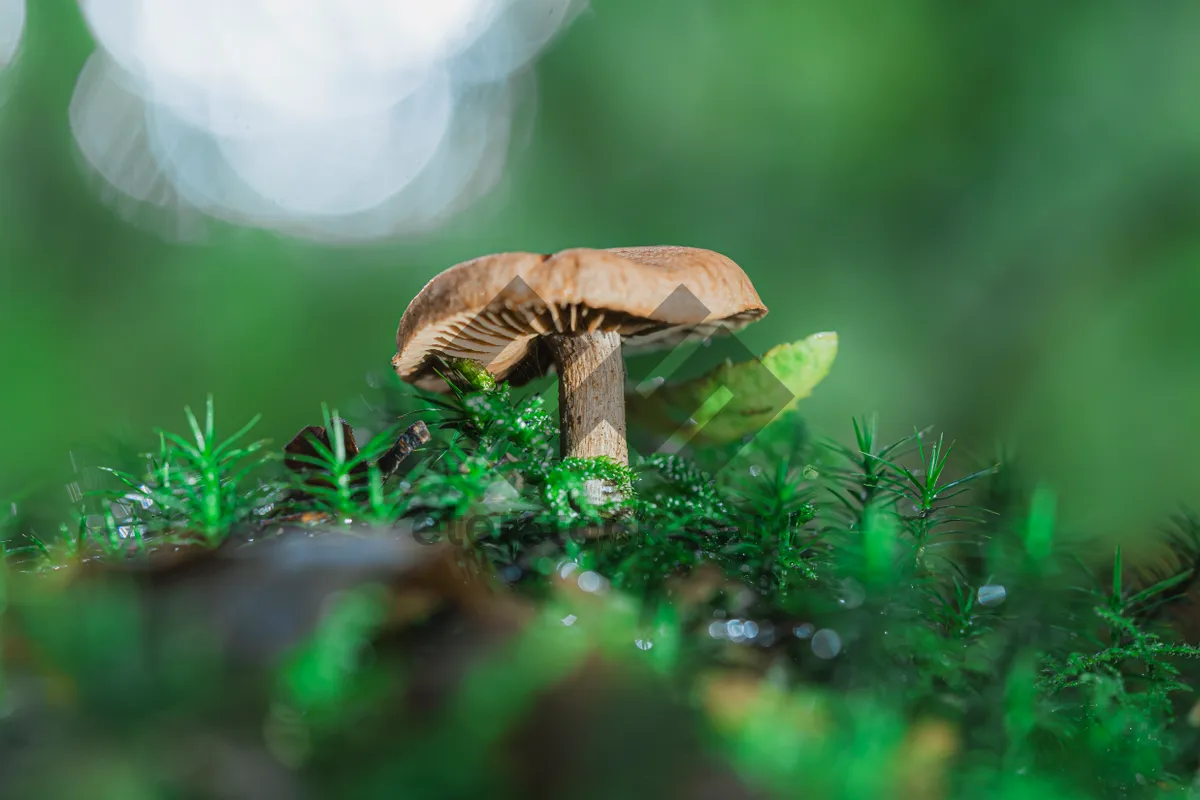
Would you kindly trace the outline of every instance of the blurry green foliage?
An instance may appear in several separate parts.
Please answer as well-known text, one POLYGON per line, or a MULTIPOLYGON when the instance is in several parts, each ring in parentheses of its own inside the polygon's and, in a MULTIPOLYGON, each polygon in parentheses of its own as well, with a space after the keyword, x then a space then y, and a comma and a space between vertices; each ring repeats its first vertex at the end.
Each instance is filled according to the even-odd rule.
POLYGON ((496 250, 663 243, 707 246, 729 254, 746 268, 773 312, 744 336, 757 353, 808 330, 837 329, 851 354, 808 412, 818 430, 839 430, 846 411, 881 411, 897 437, 911 423, 938 422, 974 453, 988 450, 998 435, 1015 441, 1027 462, 1061 491, 1061 514, 1099 533, 1127 536, 1143 515, 1185 497, 1200 478, 1198 429, 1180 424, 1200 403, 1200 320, 1190 309, 1199 281, 1200 117, 1195 100, 1200 9, 1185 0, 1135 5, 863 0, 833 4, 798 0, 596 0, 537 65, 542 95, 526 146, 516 152, 505 184, 443 231, 420 239, 351 249, 321 246, 216 225, 203 242, 179 246, 125 223, 100 201, 73 154, 65 109, 90 43, 72 0, 39 0, 30 4, 25 51, 3 80, 0 125, 0 416, 9 421, 0 484, 19 492, 35 476, 67 473, 66 447, 122 430, 169 424, 179 407, 215 391, 233 419, 268 409, 266 436, 279 440, 302 424, 318 399, 351 397, 369 370, 386 369, 395 326, 406 303, 431 275, 459 260, 496 250))
POLYGON ((61 540, 9 519, 9 537, 41 545, 13 549, 4 562, 8 609, 0 605, 0 691, 0 767, 20 795, 78 797, 86 785, 99 794, 301 796, 305 790, 351 797, 511 796, 691 796, 692 780, 725 781, 729 790, 830 798, 1144 798, 1194 795, 1195 715, 1188 712, 1200 648, 1178 641, 1200 553, 1200 531, 1181 517, 1173 545, 1178 567, 1162 578, 1128 569, 1119 547, 1105 575, 1061 547, 1055 495, 1043 485, 1029 488, 1004 463, 963 474, 948 466, 952 446, 923 430, 889 443, 873 418, 854 421, 854 446, 812 441, 794 411, 768 427, 715 477, 679 454, 636 459, 618 517, 590 504, 576 477, 596 465, 559 462, 548 445, 556 432, 538 403, 488 381, 439 399, 389 384, 364 426, 420 416, 437 435, 394 476, 355 477, 344 431, 312 461, 328 485, 289 479, 266 450, 242 451, 216 431, 211 403, 203 424, 188 415, 195 444, 173 434, 150 468, 204 494, 206 468, 220 500, 213 530, 210 508, 110 471, 124 495, 95 490, 61 540), (137 547, 109 547, 110 524, 96 512, 139 493, 149 502, 129 502, 117 534, 137 547), (233 489, 253 479, 273 502, 233 489), (68 778, 57 764, 90 765, 68 778), (213 463, 196 472, 197 453, 213 463))

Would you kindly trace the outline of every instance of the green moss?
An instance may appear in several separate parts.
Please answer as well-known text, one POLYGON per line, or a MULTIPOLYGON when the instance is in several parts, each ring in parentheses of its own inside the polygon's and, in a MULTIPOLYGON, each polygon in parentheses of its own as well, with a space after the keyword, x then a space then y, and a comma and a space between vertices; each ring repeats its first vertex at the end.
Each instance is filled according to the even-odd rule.
POLYGON ((462 380, 468 391, 489 393, 495 391, 498 385, 494 376, 478 363, 469 359, 462 358, 446 359, 446 364, 450 371, 457 374, 462 380))
MULTIPOLYGON (((558 459, 555 424, 541 399, 476 376, 446 398, 408 394, 356 454, 337 442, 314 460, 329 480, 318 487, 296 482, 264 447, 217 435, 212 408, 187 439, 167 433, 142 468, 108 472, 113 484, 87 496, 59 536, 19 518, 7 519, 9 611, 30 651, 46 654, 32 670, 44 681, 65 674, 79 703, 55 714, 107 714, 115 728, 155 739, 163 708, 188 708, 229 725, 255 697, 271 708, 261 729, 276 756, 331 794, 405 781, 432 797, 481 791, 501 774, 486 768, 543 696, 592 655, 647 682, 663 716, 699 707, 710 750, 743 780, 777 794, 845 798, 906 796, 1005 797, 1141 797, 1184 782, 1196 740, 1181 713, 1199 648, 1180 642, 1166 621, 1195 576, 1200 523, 1181 515, 1172 538, 1178 566, 1134 580, 1118 556, 1097 576, 1065 549, 1050 488, 1032 488, 1003 463, 955 472, 946 440, 921 431, 891 444, 878 441, 874 420, 855 420, 852 446, 814 443, 793 410, 713 475, 700 466, 707 454, 634 456, 631 468, 603 459, 558 459), (183 540, 211 546, 265 535, 264 522, 313 511, 338 528, 353 520, 415 532, 421 541, 445 540, 458 559, 534 605, 536 617, 511 644, 460 669, 434 728, 394 710, 422 679, 414 654, 467 623, 439 618, 391 649, 374 650, 387 628, 388 594, 368 582, 340 595, 306 638, 262 674, 208 674, 192 650, 155 650, 126 595, 103 601, 41 591, 38 573, 81 558, 120 561, 174 548, 183 540), (374 464, 415 409, 437 435, 390 480, 374 464), (594 508, 582 487, 593 478, 612 483, 620 502, 594 508), (226 709, 204 687, 240 687, 226 709)), ((617 717, 590 723, 605 742, 627 742, 637 731, 617 717)), ((664 751, 647 769, 664 768, 672 739, 664 736, 638 752, 664 751)))

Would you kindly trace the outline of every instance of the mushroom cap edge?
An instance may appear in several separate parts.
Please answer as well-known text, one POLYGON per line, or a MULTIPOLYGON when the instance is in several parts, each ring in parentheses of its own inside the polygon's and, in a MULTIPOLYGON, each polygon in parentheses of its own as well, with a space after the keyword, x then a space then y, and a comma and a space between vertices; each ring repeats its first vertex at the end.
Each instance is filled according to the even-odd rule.
MULTIPOLYGON (((674 246, 603 249, 573 248, 549 255, 525 252, 496 253, 461 262, 434 276, 412 300, 399 322, 393 368, 402 379, 432 391, 448 388, 433 370, 438 355, 468 357, 480 362, 501 380, 537 357, 536 338, 558 332, 595 330, 620 332, 629 351, 641 352, 672 347, 694 331, 708 335, 742 328, 768 312, 746 274, 734 261, 714 251, 674 246)), ((546 366, 536 365, 535 374, 547 372, 546 366)))

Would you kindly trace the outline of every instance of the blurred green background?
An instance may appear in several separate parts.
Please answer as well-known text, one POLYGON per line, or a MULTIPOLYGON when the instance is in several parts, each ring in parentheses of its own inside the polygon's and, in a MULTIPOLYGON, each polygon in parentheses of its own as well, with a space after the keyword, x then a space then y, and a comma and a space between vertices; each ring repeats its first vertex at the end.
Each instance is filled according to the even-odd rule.
POLYGON ((264 411, 264 433, 279 441, 318 417, 320 401, 344 402, 364 389, 367 371, 386 369, 402 309, 424 282, 451 263, 492 251, 670 243, 715 248, 744 265, 772 312, 743 336, 755 351, 822 329, 841 333, 841 360, 805 408, 817 432, 846 438, 851 415, 878 410, 890 436, 931 422, 983 459, 1002 438, 1060 492, 1064 517, 1092 533, 1143 537, 1151 520, 1194 498, 1200 472, 1200 368, 1200 5, 1176 0, 1145 4, 1052 4, 1002 1, 596 0, 536 64, 541 99, 502 186, 434 235, 363 247, 329 247, 219 226, 204 244, 174 244, 125 223, 104 204, 78 164, 66 117, 72 87, 92 44, 72 0, 32 0, 23 55, 0 84, 0 416, 4 423, 0 494, 55 477, 73 444, 182 424, 182 405, 198 406, 211 391, 228 426, 264 411))

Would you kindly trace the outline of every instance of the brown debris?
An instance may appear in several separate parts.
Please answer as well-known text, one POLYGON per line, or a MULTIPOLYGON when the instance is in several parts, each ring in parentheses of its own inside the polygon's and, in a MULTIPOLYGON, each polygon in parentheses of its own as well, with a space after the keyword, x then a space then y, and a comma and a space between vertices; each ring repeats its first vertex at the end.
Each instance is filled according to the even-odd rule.
MULTIPOLYGON (((335 448, 326 427, 311 425, 304 428, 284 447, 285 465, 292 472, 305 476, 304 485, 312 487, 329 487, 333 484, 320 465, 312 463, 310 459, 321 458, 315 442, 331 451, 335 448)), ((432 438, 425 421, 417 421, 406 429, 392 446, 376 463, 385 481, 394 475, 404 460, 416 450, 432 438)), ((344 419, 336 418, 333 422, 341 425, 347 461, 356 458, 360 453, 352 428, 344 419)), ((361 486, 366 485, 369 465, 365 460, 353 466, 350 474, 352 485, 361 486)), ((307 522, 312 520, 287 518, 294 521, 307 522)))
POLYGON ((380 458, 377 464, 385 480, 391 477, 407 457, 421 446, 429 442, 432 438, 429 430, 425 422, 418 420, 401 434, 394 445, 380 458))
POLYGON ((947 796, 949 791, 949 764, 959 749, 959 737, 957 732, 947 721, 932 719, 916 723, 910 730, 896 760, 898 770, 897 797, 906 800, 936 800, 947 796))
MULTIPOLYGON (((285 465, 289 470, 298 474, 306 475, 305 484, 316 486, 330 486, 330 481, 322 473, 320 467, 307 459, 321 459, 314 441, 330 451, 334 450, 330 434, 324 426, 309 425, 304 428, 284 447, 285 465)), ((344 419, 336 418, 332 422, 341 426, 347 460, 353 459, 360 453, 352 428, 344 419)), ((352 476, 361 477, 367 471, 367 464, 363 461, 352 470, 352 476)))

